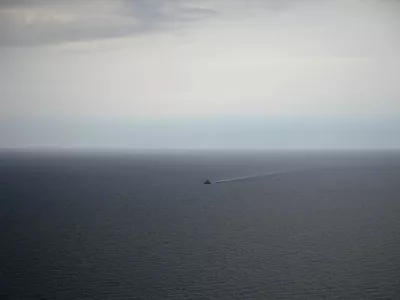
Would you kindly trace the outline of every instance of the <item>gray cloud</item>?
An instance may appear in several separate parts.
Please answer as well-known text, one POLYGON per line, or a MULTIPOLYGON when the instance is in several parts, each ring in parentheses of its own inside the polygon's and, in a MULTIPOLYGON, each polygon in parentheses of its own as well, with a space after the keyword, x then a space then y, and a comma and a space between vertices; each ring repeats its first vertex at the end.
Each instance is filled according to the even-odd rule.
POLYGON ((122 2, 122 7, 121 11, 124 16, 132 17, 137 21, 136 26, 136 32, 147 32, 155 30, 170 29, 186 25, 188 21, 191 22, 215 15, 218 12, 213 9, 201 7, 195 1, 175 0, 159 1, 161 0, 126 0, 122 2))
POLYGON ((63 42, 96 39, 103 39, 140 34, 167 29, 182 28, 191 22, 203 19, 217 13, 215 10, 201 6, 195 1, 171 0, 122 0, 118 1, 90 0, 83 2, 73 2, 65 0, 48 1, 42 0, 21 0, 13 1, 8 0, 0 2, 0 46, 22 46, 48 44, 63 42))
MULTIPOLYGON (((335 3, 339 6, 345 2, 335 0, 329 1, 305 0, 301 1, 289 0, 202 0, 96 0, 74 1, 62 0, 0 0, 0 46, 22 46, 51 44, 63 42, 113 38, 151 33, 160 31, 181 29, 190 26, 193 22, 207 19, 214 16, 221 16, 227 12, 233 12, 240 16, 249 11, 255 13, 259 10, 283 11, 293 8, 305 7, 304 9, 323 6, 323 3, 331 3, 333 7, 327 6, 321 9, 328 11, 335 7, 335 3)), ((355 3, 354 6, 362 6, 366 3, 384 4, 386 12, 400 10, 400 1, 382 0, 368 0, 355 3)), ((305 11, 300 11, 297 15, 302 16, 305 11)), ((295 23, 300 20, 284 20, 295 23)), ((348 8, 352 6, 349 1, 348 8)))

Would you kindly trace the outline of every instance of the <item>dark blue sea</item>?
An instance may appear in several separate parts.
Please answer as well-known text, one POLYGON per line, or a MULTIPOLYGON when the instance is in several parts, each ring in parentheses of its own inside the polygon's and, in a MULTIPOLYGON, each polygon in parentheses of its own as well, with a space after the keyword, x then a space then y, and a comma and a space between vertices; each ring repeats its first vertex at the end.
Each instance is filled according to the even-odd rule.
POLYGON ((300 151, 299 152, 213 151, 81 152, 37 152, 17 151, 0 154, 0 299, 136 299, 140 300, 183 299, 400 299, 400 153, 369 151, 300 151), (275 174, 206 185, 205 180, 216 181, 276 172, 275 174))

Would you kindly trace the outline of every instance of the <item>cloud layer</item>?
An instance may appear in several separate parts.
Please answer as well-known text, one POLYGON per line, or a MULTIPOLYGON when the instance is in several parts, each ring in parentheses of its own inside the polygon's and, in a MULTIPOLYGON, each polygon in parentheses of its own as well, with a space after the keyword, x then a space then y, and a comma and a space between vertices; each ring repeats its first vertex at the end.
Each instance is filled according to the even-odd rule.
MULTIPOLYGON (((368 32, 375 24, 368 24, 359 16, 366 16, 370 22, 374 18, 387 18, 387 25, 391 26, 400 11, 400 7, 398 1, 380 0, 353 0, 347 1, 337 0, 321 1, 309 0, 295 1, 287 0, 281 1, 271 0, 267 1, 253 0, 218 0, 210 1, 188 0, 118 0, 114 1, 102 0, 73 1, 63 0, 19 0, 13 1, 7 0, 0 3, 0 44, 5 45, 26 45, 88 39, 97 39, 126 36, 147 33, 153 31, 182 28, 188 26, 191 22, 211 17, 220 17, 230 13, 243 17, 249 14, 253 14, 257 11, 272 11, 280 13, 287 24, 280 24, 284 26, 301 21, 298 25, 312 24, 316 26, 326 26, 327 22, 336 21, 336 26, 341 27, 348 26, 349 19, 358 19, 368 32), (294 10, 298 16, 290 15, 291 20, 286 20, 285 12, 294 10)), ((267 25, 271 16, 265 15, 267 25)))
POLYGON ((217 12, 194 1, 172 0, 118 0, 114 1, 104 0, 70 1, 66 0, 47 1, 31 0, 33 1, 21 0, 19 1, 3 1, 0 5, 0 45, 19 46, 49 44, 62 42, 120 37, 147 33, 153 31, 171 29, 212 15, 217 12))

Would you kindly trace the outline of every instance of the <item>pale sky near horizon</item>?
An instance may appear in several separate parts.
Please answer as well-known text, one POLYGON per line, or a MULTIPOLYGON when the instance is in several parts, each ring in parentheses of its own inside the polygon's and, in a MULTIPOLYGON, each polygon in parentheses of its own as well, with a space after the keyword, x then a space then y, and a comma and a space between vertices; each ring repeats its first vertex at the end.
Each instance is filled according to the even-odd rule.
POLYGON ((56 0, 0 0, 0 147, 56 147, 211 148, 215 147, 248 148, 400 148, 400 1, 390 0, 228 0, 86 0, 78 1, 56 0))

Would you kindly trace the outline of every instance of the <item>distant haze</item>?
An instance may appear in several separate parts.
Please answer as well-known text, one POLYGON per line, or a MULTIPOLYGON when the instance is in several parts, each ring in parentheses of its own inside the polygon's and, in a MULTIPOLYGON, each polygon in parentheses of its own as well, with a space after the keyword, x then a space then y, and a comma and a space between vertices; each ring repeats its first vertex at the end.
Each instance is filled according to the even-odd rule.
POLYGON ((0 6, 0 147, 167 148, 388 148, 400 148, 400 1, 388 0, 266 0, 89 0, 85 1, 1 0, 0 6))

